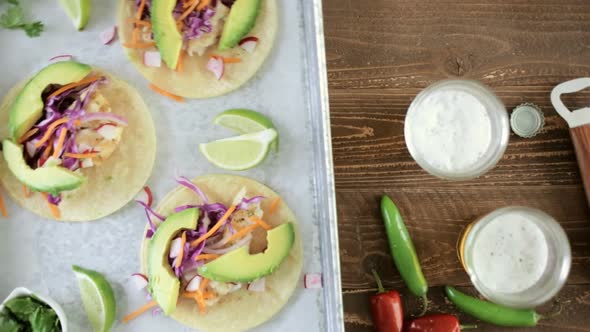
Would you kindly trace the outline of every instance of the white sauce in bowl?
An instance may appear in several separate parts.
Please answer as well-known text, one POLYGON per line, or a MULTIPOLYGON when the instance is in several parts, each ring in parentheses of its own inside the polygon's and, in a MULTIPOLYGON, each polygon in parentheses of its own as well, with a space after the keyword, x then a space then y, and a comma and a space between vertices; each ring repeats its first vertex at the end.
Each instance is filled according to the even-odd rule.
POLYGON ((485 105, 475 96, 465 91, 448 89, 434 92, 424 98, 416 109, 408 118, 410 133, 413 144, 419 155, 424 156, 426 162, 433 168, 446 172, 460 172, 474 168, 489 149, 492 142, 492 123, 485 105))
POLYGON ((519 293, 533 286, 539 281, 547 267, 549 251, 546 237, 536 222, 531 220, 527 215, 517 212, 512 212, 498 216, 492 220, 480 230, 476 240, 473 245, 472 258, 472 267, 475 275, 481 283, 494 292, 509 293, 519 293))

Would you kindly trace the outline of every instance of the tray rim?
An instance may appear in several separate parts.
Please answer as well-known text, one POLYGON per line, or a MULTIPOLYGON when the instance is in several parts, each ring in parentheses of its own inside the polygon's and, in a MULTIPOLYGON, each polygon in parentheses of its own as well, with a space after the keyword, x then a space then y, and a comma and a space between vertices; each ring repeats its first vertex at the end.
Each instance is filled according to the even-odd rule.
POLYGON ((308 70, 307 80, 309 107, 313 132, 315 161, 319 161, 314 165, 315 171, 314 179, 317 196, 316 200, 319 222, 321 249, 321 260, 323 272, 323 280, 325 307, 325 331, 334 332, 344 331, 344 322, 339 245, 333 158, 332 153, 329 100, 323 19, 323 13, 322 0, 302 0, 304 18, 305 44, 308 48, 305 66, 308 70))

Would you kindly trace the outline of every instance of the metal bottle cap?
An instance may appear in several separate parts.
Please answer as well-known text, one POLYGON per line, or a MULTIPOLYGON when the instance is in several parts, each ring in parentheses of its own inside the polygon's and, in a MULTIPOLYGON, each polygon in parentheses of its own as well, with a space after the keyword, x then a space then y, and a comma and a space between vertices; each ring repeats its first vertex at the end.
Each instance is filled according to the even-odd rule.
POLYGON ((511 114, 510 121, 511 127, 514 133, 521 137, 528 138, 535 136, 541 131, 545 123, 544 115, 539 106, 529 103, 525 103, 516 107, 511 114))

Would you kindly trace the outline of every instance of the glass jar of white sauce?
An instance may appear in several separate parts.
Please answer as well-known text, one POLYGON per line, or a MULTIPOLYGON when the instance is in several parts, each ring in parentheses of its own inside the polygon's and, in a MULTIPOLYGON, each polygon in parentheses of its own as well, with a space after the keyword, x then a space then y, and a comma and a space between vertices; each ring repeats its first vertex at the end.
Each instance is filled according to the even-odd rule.
POLYGON ((404 132, 406 144, 411 155, 422 168, 434 176, 450 180, 464 180, 478 177, 493 168, 503 155, 507 146, 510 132, 509 119, 505 106, 491 90, 478 82, 466 80, 445 80, 431 85, 418 94, 410 106, 406 116, 404 132))
POLYGON ((562 227, 549 215, 539 210, 525 207, 504 207, 480 218, 466 228, 458 244, 459 256, 473 284, 482 295, 493 302, 516 308, 532 308, 546 302, 556 295, 565 283, 571 267, 571 251, 569 241, 562 227))

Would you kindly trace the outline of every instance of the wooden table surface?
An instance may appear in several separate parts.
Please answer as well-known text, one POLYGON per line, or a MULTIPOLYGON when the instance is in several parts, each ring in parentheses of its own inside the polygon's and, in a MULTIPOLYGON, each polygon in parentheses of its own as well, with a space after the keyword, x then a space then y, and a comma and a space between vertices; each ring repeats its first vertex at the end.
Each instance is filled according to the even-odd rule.
MULTIPOLYGON (((567 126, 551 106, 549 97, 551 89, 560 82, 590 75, 590 0, 324 0, 324 12, 337 195, 346 331, 373 331, 369 310, 369 298, 376 288, 368 267, 376 265, 388 287, 402 290, 408 313, 418 312, 418 301, 408 295, 392 262, 378 209, 378 200, 382 194, 388 194, 399 205, 415 243, 425 275, 430 285, 431 312, 458 312, 443 296, 441 285, 453 284, 471 292, 470 283, 456 256, 456 241, 462 229, 475 218, 501 206, 524 205, 539 208, 554 216, 568 232, 573 252, 573 264, 568 284, 557 297, 565 308, 559 317, 542 321, 536 329, 502 329, 480 323, 480 331, 590 331, 590 215, 567 126), (491 87, 510 110, 522 102, 531 102, 541 106, 546 116, 545 131, 532 139, 522 139, 512 134, 505 156, 493 170, 476 180, 452 183, 436 179, 419 168, 407 151, 403 135, 404 118, 410 102, 421 89, 438 80, 457 77, 480 80, 491 87)), ((571 109, 590 105, 590 89, 565 99, 571 109)), ((465 324, 475 322, 471 317, 460 315, 465 324)), ((551 303, 539 311, 551 311, 551 303)))

